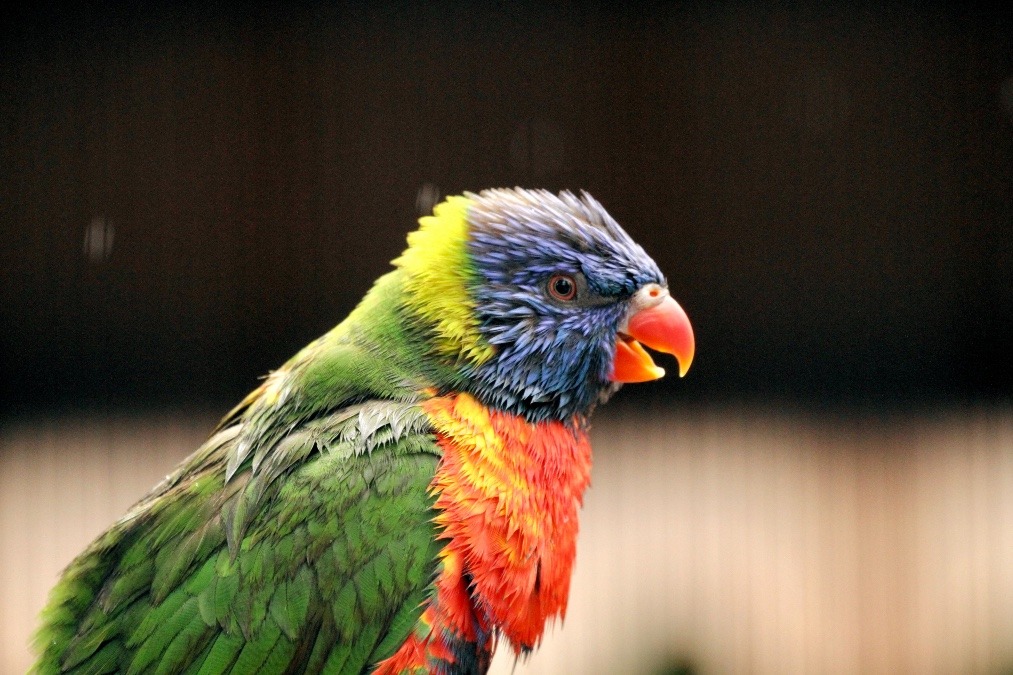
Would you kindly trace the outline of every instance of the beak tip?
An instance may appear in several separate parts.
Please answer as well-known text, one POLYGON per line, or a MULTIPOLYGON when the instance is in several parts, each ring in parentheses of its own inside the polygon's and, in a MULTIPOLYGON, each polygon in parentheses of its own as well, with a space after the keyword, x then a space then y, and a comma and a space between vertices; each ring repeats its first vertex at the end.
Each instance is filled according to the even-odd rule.
POLYGON ((679 365, 679 377, 683 379, 690 369, 693 359, 692 355, 688 358, 682 359, 676 358, 679 365))

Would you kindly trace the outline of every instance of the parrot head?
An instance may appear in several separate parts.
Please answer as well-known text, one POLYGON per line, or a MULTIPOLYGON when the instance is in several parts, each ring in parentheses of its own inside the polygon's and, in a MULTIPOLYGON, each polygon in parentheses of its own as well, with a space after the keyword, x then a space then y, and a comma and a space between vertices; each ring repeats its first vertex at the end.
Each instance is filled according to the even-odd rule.
POLYGON ((694 334, 684 311, 669 294, 665 278, 651 258, 589 194, 552 193, 543 190, 495 189, 448 199, 435 207, 433 215, 420 219, 421 228, 409 236, 409 247, 395 263, 405 274, 405 304, 411 319, 428 331, 433 353, 453 364, 459 378, 455 385, 489 406, 521 415, 534 422, 550 419, 567 420, 586 416, 624 383, 650 381, 665 375, 643 346, 676 356, 683 376, 694 359, 694 334))

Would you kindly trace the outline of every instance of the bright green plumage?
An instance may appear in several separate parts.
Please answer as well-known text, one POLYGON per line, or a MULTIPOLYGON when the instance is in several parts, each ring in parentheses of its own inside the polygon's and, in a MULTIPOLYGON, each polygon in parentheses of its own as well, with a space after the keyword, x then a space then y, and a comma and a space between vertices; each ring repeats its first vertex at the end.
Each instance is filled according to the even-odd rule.
POLYGON ((34 643, 41 656, 35 668, 40 672, 182 672, 218 673, 283 672, 294 662, 297 672, 357 673, 393 653, 411 631, 431 590, 438 550, 429 488, 439 457, 429 424, 416 404, 427 387, 446 386, 455 372, 448 365, 418 363, 425 338, 403 314, 403 276, 397 271, 382 278, 347 321, 299 353, 223 421, 218 432, 173 474, 73 562, 52 594, 34 643))

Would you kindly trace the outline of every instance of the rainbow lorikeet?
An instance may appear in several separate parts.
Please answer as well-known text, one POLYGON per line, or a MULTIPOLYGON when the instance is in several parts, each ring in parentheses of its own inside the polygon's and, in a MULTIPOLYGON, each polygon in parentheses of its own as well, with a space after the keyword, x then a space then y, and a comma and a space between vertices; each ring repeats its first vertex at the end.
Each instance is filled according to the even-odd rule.
POLYGON ((518 655, 536 647, 547 621, 565 614, 580 508, 592 464, 586 432, 591 411, 626 382, 650 381, 664 374, 640 344, 677 356, 683 375, 694 354, 693 331, 656 265, 590 195, 502 189, 448 198, 408 236, 408 248, 345 321, 298 353, 226 416, 209 440, 70 565, 53 591, 35 640, 38 672, 128 673, 484 673, 498 641, 506 639, 518 655))

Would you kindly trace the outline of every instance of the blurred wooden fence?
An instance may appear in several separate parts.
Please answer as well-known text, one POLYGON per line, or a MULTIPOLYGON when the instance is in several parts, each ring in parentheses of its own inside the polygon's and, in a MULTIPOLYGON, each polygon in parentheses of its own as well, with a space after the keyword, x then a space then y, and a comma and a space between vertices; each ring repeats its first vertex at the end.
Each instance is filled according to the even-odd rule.
MULTIPOLYGON (((733 410, 627 415, 605 408, 594 430, 596 465, 583 517, 580 549, 568 619, 552 630, 537 655, 516 665, 505 648, 494 665, 495 673, 660 673, 680 667, 703 673, 1007 673, 1013 665, 1013 413, 994 409, 886 416, 824 416, 733 410)), ((0 673, 21 672, 31 663, 25 644, 57 570, 202 440, 213 419, 194 414, 175 417, 56 419, 12 425, 0 432, 0 673)))

